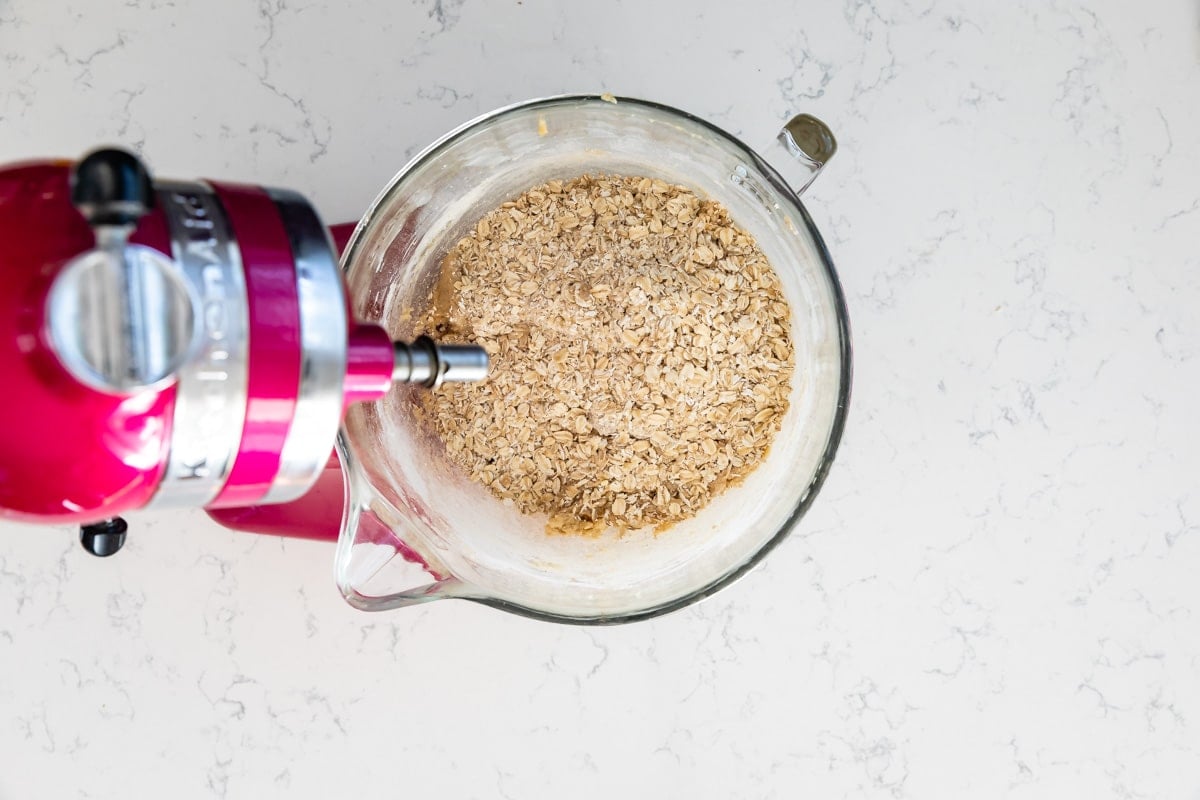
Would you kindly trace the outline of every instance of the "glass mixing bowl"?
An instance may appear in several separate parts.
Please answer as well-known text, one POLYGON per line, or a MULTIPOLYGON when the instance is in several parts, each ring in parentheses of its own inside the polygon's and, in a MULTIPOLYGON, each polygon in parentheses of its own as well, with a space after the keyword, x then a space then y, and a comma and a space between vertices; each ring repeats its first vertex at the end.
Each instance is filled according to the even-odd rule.
POLYGON ((410 340, 445 254, 485 213, 539 183, 597 173, 645 176, 681 184, 724 204, 737 224, 753 235, 779 276, 792 311, 791 332, 796 361, 788 411, 766 460, 741 484, 718 496, 697 516, 658 534, 646 531, 588 537, 546 534, 545 519, 523 515, 492 496, 447 459, 441 441, 415 418, 415 388, 397 385, 384 400, 350 408, 337 447, 346 478, 347 502, 337 552, 337 584, 352 606, 377 611, 444 598, 467 598, 536 617, 575 622, 615 623, 658 615, 710 595, 743 574, 783 540, 814 499, 830 467, 844 426, 851 379, 851 347, 845 302, 827 250, 798 196, 836 146, 827 128, 809 116, 797 117, 780 133, 777 166, 793 177, 791 187, 776 169, 734 137, 689 114, 654 103, 605 95, 557 97, 507 107, 464 125, 424 151, 394 178, 359 224, 343 256, 354 310, 360 319, 382 323, 394 339, 410 340))

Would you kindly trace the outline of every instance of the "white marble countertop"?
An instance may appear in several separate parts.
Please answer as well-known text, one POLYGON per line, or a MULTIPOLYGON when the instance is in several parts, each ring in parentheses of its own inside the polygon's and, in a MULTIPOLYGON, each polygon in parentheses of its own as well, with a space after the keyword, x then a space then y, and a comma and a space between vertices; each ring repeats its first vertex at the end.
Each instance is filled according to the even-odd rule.
POLYGON ((346 607, 331 583, 332 546, 227 533, 196 512, 136 517, 126 552, 103 562, 82 553, 71 530, 0 525, 0 797, 319 797, 1190 798, 1200 797, 1200 64, 1200 8, 1183 0, 977 3, 958 0, 765 1, 754 15, 738 3, 431 0, 404 2, 0 0, 0 162, 35 155, 76 155, 100 141, 137 146, 158 175, 227 177, 293 187, 312 197, 328 220, 354 219, 410 154, 455 125, 511 100, 566 91, 606 90, 676 104, 763 145, 791 112, 810 111, 833 126, 843 148, 806 200, 839 265, 853 317, 857 362, 851 421, 830 482, 797 533, 753 574, 703 604, 645 624, 596 630, 547 625, 458 601, 370 617, 346 607))

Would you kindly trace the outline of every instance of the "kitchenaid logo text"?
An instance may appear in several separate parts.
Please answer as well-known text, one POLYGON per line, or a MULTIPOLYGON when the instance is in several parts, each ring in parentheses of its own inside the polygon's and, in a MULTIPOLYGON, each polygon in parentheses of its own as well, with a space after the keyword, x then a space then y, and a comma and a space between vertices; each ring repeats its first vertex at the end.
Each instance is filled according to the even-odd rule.
POLYGON ((231 258, 222 220, 213 219, 220 212, 210 197, 173 190, 169 196, 172 206, 175 236, 179 259, 199 300, 199 315, 202 325, 200 347, 188 373, 181 382, 177 399, 186 418, 176 417, 176 434, 186 434, 180 427, 185 426, 193 435, 173 436, 173 447, 183 445, 172 460, 176 468, 173 477, 183 480, 221 478, 230 466, 237 435, 228 444, 223 440, 230 435, 229 409, 244 402, 230 384, 233 353, 230 348, 238 345, 231 339, 239 320, 231 315, 230 303, 234 298, 235 287, 230 286, 231 258))

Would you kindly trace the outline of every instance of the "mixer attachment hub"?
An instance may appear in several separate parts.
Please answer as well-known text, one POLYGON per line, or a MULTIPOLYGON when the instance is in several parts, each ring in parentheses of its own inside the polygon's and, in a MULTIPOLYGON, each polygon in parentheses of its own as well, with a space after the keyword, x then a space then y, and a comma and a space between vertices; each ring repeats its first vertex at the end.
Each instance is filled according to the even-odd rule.
POLYGON ((488 375, 489 361, 486 351, 481 346, 465 344, 439 344, 426 336, 421 336, 412 343, 395 342, 393 346, 395 359, 392 378, 394 382, 419 384, 427 388, 435 388, 445 382, 475 382, 484 380, 488 375))

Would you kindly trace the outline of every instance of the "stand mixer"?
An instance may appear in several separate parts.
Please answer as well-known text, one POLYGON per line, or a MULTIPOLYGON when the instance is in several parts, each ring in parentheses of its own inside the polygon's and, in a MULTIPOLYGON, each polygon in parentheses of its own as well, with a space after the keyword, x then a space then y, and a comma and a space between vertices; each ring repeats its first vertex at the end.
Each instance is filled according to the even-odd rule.
POLYGON ((423 336, 409 343, 392 341, 381 326, 354 322, 330 235, 306 199, 291 191, 225 183, 152 180, 136 156, 119 149, 95 150, 77 163, 37 162, 0 167, 0 368, 5 381, 0 459, 0 516, 24 521, 80 524, 82 545, 95 556, 110 556, 123 545, 128 527, 119 514, 139 509, 185 507, 220 509, 288 503, 307 493, 329 461, 341 419, 349 405, 382 398, 397 381, 433 388, 443 381, 475 381, 487 377, 487 354, 474 345, 441 345, 423 336))
POLYGON ((306 200, 290 191, 216 182, 151 181, 137 158, 117 150, 98 151, 78 162, 40 162, 0 167, 0 372, 7 380, 0 431, 0 516, 26 521, 80 524, 84 548, 100 556, 117 551, 128 529, 121 515, 142 508, 199 507, 225 528, 337 542, 333 578, 343 597, 355 608, 376 612, 447 598, 467 599, 547 620, 604 625, 647 618, 695 602, 737 579, 786 538, 816 497, 834 458, 846 420, 852 371, 848 314, 833 261, 799 197, 837 149, 833 134, 819 119, 800 113, 784 125, 764 157, 704 119, 651 101, 586 93, 531 100, 488 113, 443 136, 396 173, 356 225, 334 228, 342 270, 328 232, 306 200), (795 367, 785 416, 766 460, 743 481, 661 536, 650 528, 588 536, 548 536, 544 520, 507 505, 449 460, 444 443, 418 413, 425 386, 486 378, 488 358, 478 347, 439 344, 421 336, 418 321, 451 247, 487 213, 535 184, 589 174, 636 175, 682 185, 720 202, 769 257, 790 308, 795 367))

